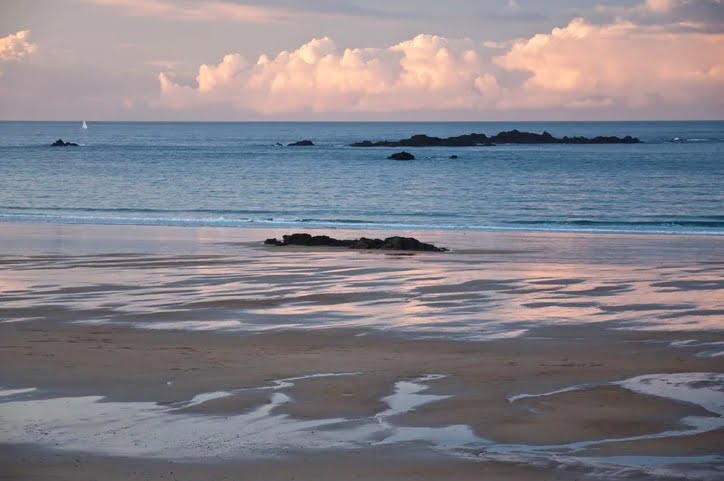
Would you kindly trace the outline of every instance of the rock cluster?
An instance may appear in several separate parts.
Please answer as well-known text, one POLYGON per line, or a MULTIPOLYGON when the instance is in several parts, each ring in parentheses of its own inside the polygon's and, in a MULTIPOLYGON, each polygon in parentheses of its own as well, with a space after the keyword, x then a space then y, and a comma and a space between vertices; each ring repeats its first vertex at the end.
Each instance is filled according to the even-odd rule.
POLYGON ((78 145, 80 144, 69 142, 65 142, 61 139, 57 140, 51 144, 51 146, 56 147, 79 146, 78 145))
POLYGON ((512 130, 502 132, 490 137, 482 133, 475 133, 445 138, 435 137, 424 135, 414 135, 410 138, 393 141, 380 141, 374 142, 367 140, 351 144, 352 147, 431 147, 435 146, 450 147, 491 146, 497 144, 629 144, 640 143, 640 139, 629 136, 621 137, 612 136, 582 137, 566 137, 558 138, 545 131, 541 134, 512 130))
POLYGON ((302 140, 296 142, 290 143, 286 146, 314 146, 315 144, 310 140, 302 140))
POLYGON ((430 244, 421 242, 415 238, 395 236, 384 239, 375 239, 363 237, 351 240, 339 240, 325 235, 315 236, 305 233, 297 233, 289 235, 284 235, 281 241, 275 238, 265 240, 264 244, 268 245, 281 246, 295 245, 300 246, 319 246, 346 247, 352 249, 402 250, 407 251, 420 251, 443 252, 449 250, 430 244))

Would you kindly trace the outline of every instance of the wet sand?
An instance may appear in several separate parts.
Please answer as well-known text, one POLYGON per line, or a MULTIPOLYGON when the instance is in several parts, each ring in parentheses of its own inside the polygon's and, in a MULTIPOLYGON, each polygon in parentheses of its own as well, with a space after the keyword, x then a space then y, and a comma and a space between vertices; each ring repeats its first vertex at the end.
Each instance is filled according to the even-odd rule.
MULTIPOLYGON (((564 260, 559 238, 548 251, 536 236, 502 250, 503 239, 458 241, 467 252, 398 258, 343 251, 272 251, 201 230, 91 228, 62 226, 62 236, 36 226, 14 226, 0 264, 0 393, 32 388, 37 390, 0 396, 0 415, 7 425, 0 435, 0 461, 8 479, 266 479, 580 479, 584 477, 647 479, 711 477, 724 466, 719 446, 724 445, 722 363, 724 331, 719 240, 693 239, 649 239, 667 246, 634 262, 628 257, 644 240, 611 238, 611 249, 600 258, 575 248, 564 260), (692 378, 684 399, 667 392, 647 393, 645 383, 621 383, 645 375, 659 375, 663 385, 678 387, 676 373, 692 378), (87 414, 55 419, 34 406, 54 407, 62 398, 87 414), (236 438, 230 429, 251 419, 265 427, 236 438), (138 428, 142 421, 155 426, 156 438, 138 428), (127 438, 110 430, 119 428, 134 433, 127 438), (118 420, 114 408, 128 416, 118 420), (609 259, 618 248, 617 263, 609 259)), ((567 238, 566 245, 588 242, 567 238)), ((252 230, 243 236, 267 236, 252 230)))

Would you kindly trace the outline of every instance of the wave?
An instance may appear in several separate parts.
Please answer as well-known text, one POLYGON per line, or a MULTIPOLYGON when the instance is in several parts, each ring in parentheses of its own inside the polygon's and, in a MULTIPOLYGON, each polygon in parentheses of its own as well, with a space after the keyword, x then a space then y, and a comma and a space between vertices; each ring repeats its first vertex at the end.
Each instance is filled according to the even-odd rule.
POLYGON ((602 227, 616 226, 643 227, 695 227, 715 229, 724 229, 724 216, 706 216, 713 220, 677 220, 655 221, 634 221, 630 222, 624 221, 607 221, 585 220, 555 221, 542 220, 540 221, 513 221, 512 224, 541 225, 583 226, 602 227))
POLYGON ((226 217, 220 210, 174 211, 155 209, 134 210, 130 209, 66 209, 54 208, 58 210, 84 210, 88 212, 114 212, 135 213, 140 215, 115 216, 111 215, 70 215, 47 213, 22 213, 0 212, 0 222, 28 222, 74 224, 147 225, 190 227, 289 227, 366 229, 387 230, 434 230, 457 231, 533 231, 556 232, 608 233, 664 234, 724 235, 724 216, 711 216, 711 220, 636 221, 626 222, 583 220, 562 221, 540 220, 460 224, 462 223, 386 221, 338 218, 330 219, 319 218, 273 217, 226 217), (182 216, 143 216, 149 212, 169 214, 175 212, 183 213, 196 212, 204 212, 216 214, 211 216, 188 217, 182 216))

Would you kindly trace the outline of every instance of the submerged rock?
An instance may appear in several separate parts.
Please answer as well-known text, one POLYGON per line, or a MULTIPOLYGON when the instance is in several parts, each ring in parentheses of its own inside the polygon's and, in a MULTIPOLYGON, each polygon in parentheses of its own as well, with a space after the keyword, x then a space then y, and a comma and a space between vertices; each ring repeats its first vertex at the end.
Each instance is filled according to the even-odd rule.
POLYGON ((388 157, 388 159, 395 160, 415 160, 415 156, 414 155, 410 153, 405 151, 401 151, 393 154, 388 157))
POLYGON ((444 252, 449 249, 438 247, 432 244, 424 243, 414 238, 395 236, 384 239, 374 239, 363 237, 352 240, 343 240, 332 238, 326 235, 316 236, 305 233, 295 233, 290 235, 284 235, 281 241, 275 238, 266 239, 263 243, 267 245, 282 246, 294 245, 301 246, 318 246, 345 247, 353 249, 372 250, 395 250, 418 251, 444 252))
POLYGON ((452 155, 448 158, 453 159, 457 159, 460 158, 456 155, 452 155))
POLYGON ((51 144, 51 146, 58 147, 74 146, 78 146, 79 144, 71 142, 65 142, 61 139, 57 140, 51 144))
POLYGON ((408 138, 395 141, 380 141, 374 142, 367 140, 351 144, 352 147, 432 147, 436 146, 453 147, 488 146, 493 146, 497 143, 501 144, 627 144, 640 143, 640 139, 629 136, 622 137, 610 136, 599 136, 591 138, 583 137, 568 137, 556 138, 546 131, 541 134, 513 130, 501 132, 490 137, 482 133, 475 133, 445 138, 436 137, 419 134, 408 138))
POLYGON ((315 145, 312 141, 307 139, 308 140, 303 140, 287 144, 289 145, 287 146, 315 146, 315 145))

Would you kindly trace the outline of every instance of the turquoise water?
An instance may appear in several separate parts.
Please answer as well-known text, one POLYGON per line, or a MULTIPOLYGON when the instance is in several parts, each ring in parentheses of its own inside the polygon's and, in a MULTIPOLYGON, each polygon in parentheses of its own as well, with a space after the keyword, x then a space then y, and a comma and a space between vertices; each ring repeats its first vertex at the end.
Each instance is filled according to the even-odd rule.
POLYGON ((488 230, 549 230, 724 234, 724 122, 456 123, 136 123, 88 122, 89 130, 81 130, 79 122, 0 122, 0 221, 162 225, 332 227, 350 228, 488 230), (416 162, 392 162, 385 157, 399 149, 347 147, 352 141, 394 139, 420 133, 445 137, 473 132, 492 134, 513 128, 556 135, 633 135, 645 142, 637 145, 502 145, 490 148, 428 148, 408 149, 417 156, 416 162), (316 147, 281 147, 274 144, 312 138, 316 147), (76 148, 52 148, 47 145, 58 138, 83 144, 76 148))

